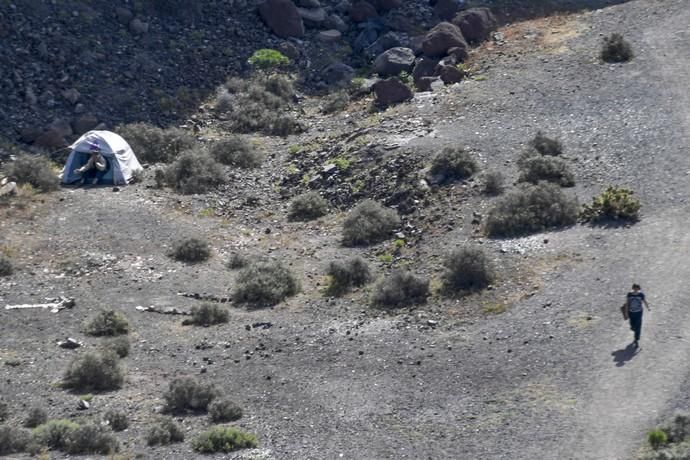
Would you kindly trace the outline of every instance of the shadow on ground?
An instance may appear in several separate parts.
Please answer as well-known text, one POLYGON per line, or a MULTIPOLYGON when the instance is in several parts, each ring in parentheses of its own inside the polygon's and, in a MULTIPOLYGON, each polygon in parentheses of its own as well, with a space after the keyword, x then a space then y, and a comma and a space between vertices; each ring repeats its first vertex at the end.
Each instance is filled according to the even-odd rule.
POLYGON ((614 362, 616 363, 616 367, 621 367, 625 365, 629 361, 633 359, 638 353, 640 349, 633 346, 633 344, 628 344, 625 348, 617 350, 611 353, 613 357, 614 362))

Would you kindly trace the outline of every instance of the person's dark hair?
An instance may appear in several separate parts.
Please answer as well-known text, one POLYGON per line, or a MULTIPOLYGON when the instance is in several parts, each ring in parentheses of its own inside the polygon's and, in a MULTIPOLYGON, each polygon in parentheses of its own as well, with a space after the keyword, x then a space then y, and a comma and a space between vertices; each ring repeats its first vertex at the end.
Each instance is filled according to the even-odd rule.
POLYGON ((632 286, 633 291, 634 290, 636 289, 641 290, 641 286, 638 284, 634 283, 632 286))

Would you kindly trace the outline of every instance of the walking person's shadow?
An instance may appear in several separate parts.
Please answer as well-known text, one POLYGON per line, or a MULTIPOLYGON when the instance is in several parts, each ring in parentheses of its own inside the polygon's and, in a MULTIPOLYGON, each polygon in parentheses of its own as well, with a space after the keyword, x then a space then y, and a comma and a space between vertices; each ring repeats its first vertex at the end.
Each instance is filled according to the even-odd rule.
POLYGON ((633 344, 628 344, 624 349, 620 349, 613 352, 611 354, 615 363, 616 363, 616 367, 621 367, 625 365, 629 361, 638 353, 640 349, 633 346, 633 344))

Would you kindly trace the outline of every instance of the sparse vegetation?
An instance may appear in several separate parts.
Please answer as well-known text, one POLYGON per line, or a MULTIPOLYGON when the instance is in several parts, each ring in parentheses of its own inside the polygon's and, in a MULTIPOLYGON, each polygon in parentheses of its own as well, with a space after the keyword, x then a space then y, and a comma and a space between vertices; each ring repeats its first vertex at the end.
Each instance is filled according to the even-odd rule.
POLYGON ((70 454, 111 454, 116 453, 119 449, 119 443, 111 431, 106 427, 95 424, 85 424, 78 427, 66 435, 64 450, 70 454))
POLYGON ((23 424, 24 427, 30 428, 34 428, 46 422, 48 418, 47 413, 43 408, 35 406, 29 409, 27 416, 23 424))
POLYGON ((505 179, 503 174, 499 171, 491 171, 485 173, 483 177, 484 181, 484 192, 488 195, 498 195, 503 193, 505 179))
POLYGON ((110 409, 105 414, 104 418, 107 423, 113 431, 118 432, 123 431, 128 428, 129 424, 128 416, 125 412, 115 409, 110 409))
POLYGON ((595 223, 599 222, 615 220, 622 221, 637 221, 639 218, 639 212, 641 208, 641 204, 639 200, 634 197, 634 192, 629 189, 612 186, 608 186, 600 195, 594 198, 591 204, 583 206, 579 216, 582 221, 595 223))
POLYGON ((200 150, 189 150, 184 152, 169 166, 165 169, 165 179, 167 184, 172 187, 178 192, 184 194, 203 194, 226 182, 226 177, 222 167, 209 153, 202 149, 200 150))
POLYGON ((350 95, 345 91, 339 91, 332 94, 329 98, 328 97, 321 110, 325 114, 330 114, 343 111, 348 105, 350 101, 350 95))
POLYGON ((229 314, 227 308, 214 303, 207 302, 198 306, 194 306, 191 310, 191 318, 188 323, 201 326, 209 326, 219 324, 227 323, 229 319, 229 314))
POLYGON ((371 272, 369 267, 365 260, 360 257, 355 257, 345 260, 337 260, 330 262, 327 272, 330 278, 330 282, 327 289, 327 294, 338 296, 343 294, 353 287, 361 286, 367 283, 371 280, 371 272))
POLYGON ((248 60, 249 64, 256 68, 266 70, 273 69, 291 64, 289 58, 284 55, 279 51, 272 49, 259 49, 253 53, 251 57, 248 60))
POLYGON ((215 142, 211 148, 211 155, 219 162, 223 164, 245 169, 250 169, 259 167, 263 160, 263 154, 250 142, 246 139, 240 136, 231 136, 215 142))
POLYGON ((541 155, 550 156, 557 156, 563 154, 563 147, 560 141, 556 139, 550 138, 545 135, 540 131, 538 131, 534 138, 529 143, 529 147, 541 155))
POLYGON ((604 37, 601 55, 602 60, 609 63, 621 63, 630 61, 634 56, 630 43, 624 39, 622 35, 617 33, 613 33, 610 36, 604 37))
POLYGON ((168 445, 170 444, 184 441, 184 433, 171 417, 160 417, 153 426, 151 426, 146 436, 147 443, 149 446, 162 445, 168 445))
POLYGON ((491 236, 516 236, 539 232, 549 229, 559 228, 572 225, 576 222, 578 206, 576 200, 568 197, 557 185, 548 183, 540 183, 535 185, 526 184, 498 199, 495 205, 489 212, 486 223, 486 231, 491 236))
POLYGON ((288 216, 289 220, 296 221, 306 221, 315 219, 323 216, 328 213, 328 203, 318 192, 312 191, 295 197, 291 203, 288 216))
POLYGON ((255 436, 230 427, 216 426, 207 431, 200 434, 193 442, 194 449, 199 452, 206 453, 224 452, 226 453, 245 448, 253 448, 257 446, 257 441, 255 436))
POLYGON ((35 189, 42 192, 49 192, 57 189, 59 184, 59 180, 52 168, 48 159, 42 156, 24 154, 17 157, 15 161, 9 162, 5 174, 19 184, 26 184, 30 185, 35 189))
POLYGON ((205 261, 209 259, 211 255, 211 250, 209 244, 204 240, 195 237, 191 237, 179 241, 175 243, 169 255, 176 260, 188 263, 197 263, 205 261))
POLYGON ((179 156, 181 152, 191 149, 196 143, 194 136, 187 131, 177 128, 162 129, 146 123, 134 123, 117 127, 116 132, 125 139, 132 148, 139 160, 146 163, 169 163, 179 156))
POLYGON ((529 155, 521 160, 519 165, 521 170, 521 175, 519 179, 522 182, 529 182, 535 184, 541 181, 547 181, 552 182, 564 187, 570 187, 575 185, 575 180, 574 175, 565 161, 561 159, 550 156, 534 155, 529 155))
POLYGON ((39 447, 45 447, 50 449, 65 450, 70 436, 79 428, 79 424, 67 419, 58 419, 56 420, 51 420, 34 428, 32 435, 32 443, 39 447))
POLYGON ((195 379, 191 377, 181 377, 173 380, 164 396, 166 402, 165 411, 173 413, 198 412, 203 412, 207 411, 209 405, 212 400, 218 396, 219 392, 213 385, 200 383, 195 379))
POLYGON ((63 383, 64 387, 74 389, 79 391, 86 390, 103 391, 114 390, 120 388, 124 381, 124 371, 120 363, 117 355, 111 351, 104 351, 100 353, 88 352, 74 358, 70 364, 64 376, 63 383))
POLYGON ((8 257, 1 253, 0 254, 0 277, 5 276, 9 276, 13 274, 14 270, 13 265, 11 261, 8 257))
POLYGON ((347 246, 368 245, 376 243, 386 239, 399 224, 400 220, 396 211, 385 207, 378 203, 372 200, 365 200, 359 204, 350 211, 343 224, 343 244, 347 246))
POLYGON ((253 261, 238 274, 233 300, 238 303, 245 303, 255 307, 263 307, 272 306, 297 293, 299 289, 299 283, 290 270, 278 261, 253 261))
POLYGON ((25 451, 31 439, 30 431, 12 426, 4 425, 0 425, 0 455, 5 455, 19 453, 25 451))
POLYGON ((478 169, 478 165, 468 152, 461 148, 457 147, 446 147, 434 158, 431 166, 430 173, 435 176, 443 176, 442 182, 449 182, 467 178, 473 175, 478 169))
POLYGON ((647 435, 647 440, 651 448, 644 454, 639 457, 645 460, 684 460, 690 458, 690 413, 686 412, 677 412, 671 419, 660 426, 649 431, 647 435))
POLYGON ((444 288, 447 292, 454 292, 468 290, 477 290, 482 289, 491 284, 495 277, 493 265, 483 250, 477 247, 464 247, 453 250, 444 263, 446 270, 443 278, 444 288))
POLYGON ((425 303, 429 293, 429 280, 419 277, 410 272, 398 270, 376 284, 372 297, 372 302, 374 305, 386 308, 399 308, 417 304, 425 303))
POLYGON ((224 423, 237 420, 243 416, 243 412, 241 407, 231 400, 226 398, 218 398, 213 400, 209 406, 209 414, 212 421, 216 423, 224 423))
POLYGON ((127 357, 129 354, 131 345, 129 339, 126 335, 122 335, 108 340, 103 344, 103 348, 111 351, 117 354, 118 357, 123 358, 127 357))
POLYGON ((9 408, 8 404, 4 401, 0 399, 0 422, 7 420, 9 416, 9 408))
POLYGON ((126 318, 123 314, 112 309, 107 309, 99 312, 85 323, 84 329, 87 334, 95 336, 116 336, 126 334, 129 332, 129 324, 126 318))
POLYGON ((650 430, 647 437, 650 445, 655 450, 668 443, 668 437, 662 429, 656 428, 657 429, 650 430))
POLYGON ((243 268, 247 266, 251 261, 252 257, 245 253, 241 252, 234 252, 230 254, 230 255, 228 260, 226 264, 227 268, 234 270, 243 268))

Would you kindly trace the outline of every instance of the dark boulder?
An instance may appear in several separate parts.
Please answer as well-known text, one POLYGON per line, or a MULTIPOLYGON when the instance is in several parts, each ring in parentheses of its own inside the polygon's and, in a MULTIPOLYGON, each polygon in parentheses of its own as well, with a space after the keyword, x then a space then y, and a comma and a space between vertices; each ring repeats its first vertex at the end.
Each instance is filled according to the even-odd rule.
POLYGON ((460 12, 452 19, 452 23, 459 27, 465 39, 471 43, 478 43, 487 39, 490 33, 496 29, 497 25, 496 19, 488 8, 474 8, 460 12))
POLYGON ((422 43, 423 52, 426 56, 433 57, 441 57, 446 55, 449 49, 454 48, 467 48, 467 44, 459 28, 453 24, 446 22, 442 22, 437 25, 428 32, 422 43))
POLYGON ((376 9, 372 4, 366 1, 357 1, 350 7, 349 12, 350 18, 355 22, 364 22, 370 19, 374 18, 378 16, 376 9))
POLYGON ((373 87, 376 97, 376 103, 380 106, 384 107, 403 102, 412 99, 413 94, 411 89, 397 78, 393 77, 377 82, 373 87))
POLYGON ((304 24, 297 8, 291 0, 268 0, 258 6, 259 12, 262 19, 274 34, 282 38, 295 37, 300 37, 304 36, 304 24))
POLYGON ((373 72, 377 73, 381 76, 390 76, 397 75, 403 71, 408 72, 412 70, 415 62, 415 55, 411 49, 402 47, 396 47, 388 50, 379 55, 375 60, 373 64, 373 72))

